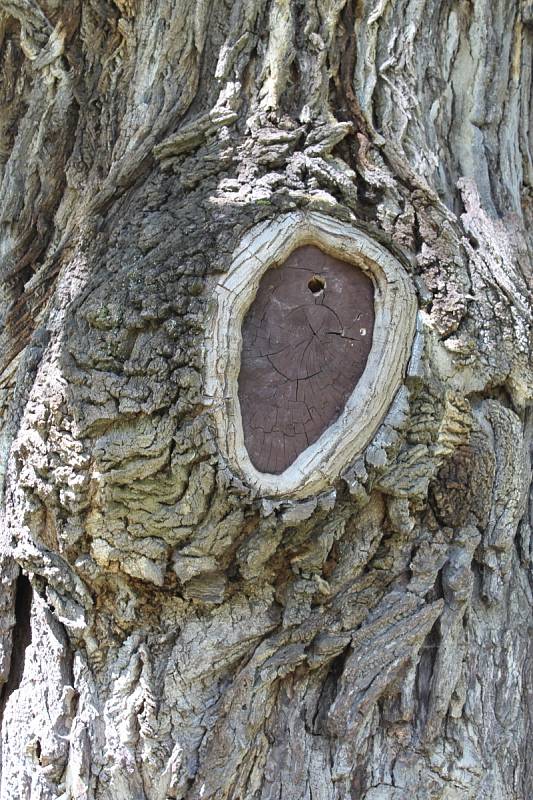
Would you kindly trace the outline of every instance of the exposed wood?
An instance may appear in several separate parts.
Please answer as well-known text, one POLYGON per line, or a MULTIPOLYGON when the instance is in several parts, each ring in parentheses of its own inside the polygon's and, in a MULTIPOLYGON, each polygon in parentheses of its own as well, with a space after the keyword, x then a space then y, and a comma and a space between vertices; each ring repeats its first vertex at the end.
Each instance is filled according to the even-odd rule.
POLYGON ((239 394, 245 446, 256 469, 266 473, 281 473, 338 418, 364 370, 371 347, 374 324, 373 285, 371 279, 356 267, 331 256, 312 245, 305 245, 292 252, 282 265, 267 272, 260 281, 257 293, 243 323, 239 394))

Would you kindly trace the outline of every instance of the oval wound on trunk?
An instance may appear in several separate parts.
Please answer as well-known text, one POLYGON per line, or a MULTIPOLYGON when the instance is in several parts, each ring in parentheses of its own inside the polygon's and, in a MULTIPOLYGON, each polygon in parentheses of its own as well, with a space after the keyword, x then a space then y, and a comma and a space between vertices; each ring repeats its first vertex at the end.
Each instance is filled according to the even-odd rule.
POLYGON ((364 371, 372 343, 374 323, 374 288, 371 280, 360 268, 331 256, 312 244, 295 249, 281 266, 270 268, 261 279, 257 294, 246 315, 242 330, 242 348, 238 390, 246 449, 254 467, 263 473, 280 474, 338 418, 364 371))

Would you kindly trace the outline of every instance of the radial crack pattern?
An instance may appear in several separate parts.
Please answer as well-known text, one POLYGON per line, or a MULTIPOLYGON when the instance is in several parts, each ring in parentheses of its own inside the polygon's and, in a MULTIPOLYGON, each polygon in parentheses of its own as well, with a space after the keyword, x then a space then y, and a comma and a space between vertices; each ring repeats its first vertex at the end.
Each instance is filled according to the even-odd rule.
POLYGON ((282 472, 337 419, 364 370, 371 347, 374 322, 373 283, 362 270, 325 253, 315 246, 308 245, 296 249, 281 267, 269 269, 261 280, 257 294, 244 321, 239 393, 245 443, 252 463, 261 472, 277 474, 282 472))

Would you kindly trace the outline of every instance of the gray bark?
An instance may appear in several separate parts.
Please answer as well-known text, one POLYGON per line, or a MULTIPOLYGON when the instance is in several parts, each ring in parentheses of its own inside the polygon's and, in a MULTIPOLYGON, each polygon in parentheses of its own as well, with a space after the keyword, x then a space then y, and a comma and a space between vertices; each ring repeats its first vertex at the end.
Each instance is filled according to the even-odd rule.
POLYGON ((533 795, 531 735, 531 478, 529 460, 532 397, 530 275, 533 224, 531 123, 533 6, 524 0, 68 0, 0 0, 0 246, 2 277, 0 351, 0 425, 3 489, 0 613, 1 800, 168 800, 346 800, 525 800, 533 795), (215 289, 243 237, 256 224, 295 210, 314 211, 359 228, 401 259, 418 291, 418 331, 400 391, 369 445, 319 493, 301 499, 261 497, 224 458, 204 388, 215 289))

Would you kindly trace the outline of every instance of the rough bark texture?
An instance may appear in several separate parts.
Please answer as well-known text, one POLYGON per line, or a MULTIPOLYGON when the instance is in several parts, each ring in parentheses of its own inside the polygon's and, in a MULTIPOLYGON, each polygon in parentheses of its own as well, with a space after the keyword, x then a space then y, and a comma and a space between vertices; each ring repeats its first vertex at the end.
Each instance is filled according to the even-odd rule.
POLYGON ((2 258, 0 361, 1 452, 4 481, 0 634, 2 800, 168 800, 346 800, 524 800, 533 796, 531 737, 531 501, 528 514, 531 378, 528 276, 533 218, 530 123, 533 5, 521 0, 0 0, 0 251, 2 258), (419 295, 418 331, 404 385, 369 447, 322 494, 297 501, 259 497, 221 458, 203 379, 214 287, 250 226, 295 209, 316 210, 365 230, 407 264, 419 295))

